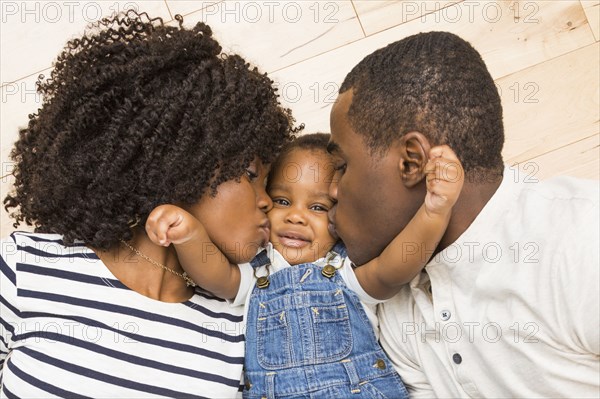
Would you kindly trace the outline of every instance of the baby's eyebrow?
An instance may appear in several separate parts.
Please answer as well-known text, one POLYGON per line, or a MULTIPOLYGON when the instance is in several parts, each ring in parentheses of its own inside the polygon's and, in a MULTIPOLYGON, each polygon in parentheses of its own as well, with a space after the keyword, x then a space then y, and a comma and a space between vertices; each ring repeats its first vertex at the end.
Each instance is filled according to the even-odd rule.
MULTIPOLYGON (((315 191, 309 190, 307 193, 308 198, 312 200, 321 200, 332 201, 331 197, 329 196, 328 192, 322 191, 315 191)), ((271 191, 283 191, 285 195, 285 193, 287 189, 285 185, 277 184, 279 185, 274 185, 269 188, 269 196, 271 191)))
POLYGON ((269 191, 273 190, 277 190, 284 191, 286 190, 286 186, 285 185, 277 184, 275 185, 270 185, 269 187, 269 191))
POLYGON ((317 191, 319 192, 311 192, 309 193, 312 198, 328 200, 329 201, 331 201, 331 198, 327 192, 317 191))

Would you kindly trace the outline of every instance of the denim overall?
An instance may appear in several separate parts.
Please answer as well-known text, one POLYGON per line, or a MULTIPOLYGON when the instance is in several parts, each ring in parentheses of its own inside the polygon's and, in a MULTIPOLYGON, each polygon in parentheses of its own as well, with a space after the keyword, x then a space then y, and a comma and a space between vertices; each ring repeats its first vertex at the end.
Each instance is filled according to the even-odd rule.
MULTIPOLYGON (((245 365, 245 388, 243 394, 246 399, 303 398, 321 399, 326 398, 408 398, 407 392, 399 376, 377 341, 370 322, 356 294, 348 289, 339 272, 328 278, 321 273, 322 267, 307 263, 285 268, 269 276, 269 286, 265 288, 254 287, 250 298, 247 321, 245 365)), ((264 250, 251 263, 255 268, 271 263, 264 250)), ((345 248, 338 244, 332 251, 345 258, 345 248)))

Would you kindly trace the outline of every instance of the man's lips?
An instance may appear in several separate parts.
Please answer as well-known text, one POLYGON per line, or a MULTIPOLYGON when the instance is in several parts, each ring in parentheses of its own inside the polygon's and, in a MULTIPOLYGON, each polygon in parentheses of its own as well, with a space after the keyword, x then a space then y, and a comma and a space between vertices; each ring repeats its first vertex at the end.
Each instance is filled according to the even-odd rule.
POLYGON ((278 240, 283 246, 295 248, 302 248, 306 246, 310 245, 311 241, 307 237, 300 233, 295 232, 291 232, 281 232, 277 233, 278 240))
POLYGON ((335 222, 335 218, 337 207, 338 206, 333 206, 328 212, 328 225, 327 227, 329 232, 331 236, 337 239, 339 238, 336 228, 335 222))

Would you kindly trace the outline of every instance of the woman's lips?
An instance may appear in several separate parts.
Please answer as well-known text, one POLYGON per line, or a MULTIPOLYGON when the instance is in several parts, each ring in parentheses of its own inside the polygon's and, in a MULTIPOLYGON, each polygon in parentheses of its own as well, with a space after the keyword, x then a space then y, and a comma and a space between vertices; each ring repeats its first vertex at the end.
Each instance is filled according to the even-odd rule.
POLYGON ((308 239, 301 235, 293 233, 282 233, 278 235, 278 240, 283 246, 295 248, 302 248, 310 245, 310 241, 308 239))
POLYGON ((268 221, 263 223, 259 226, 259 229, 262 233, 263 234, 261 246, 265 247, 270 240, 270 224, 268 221))

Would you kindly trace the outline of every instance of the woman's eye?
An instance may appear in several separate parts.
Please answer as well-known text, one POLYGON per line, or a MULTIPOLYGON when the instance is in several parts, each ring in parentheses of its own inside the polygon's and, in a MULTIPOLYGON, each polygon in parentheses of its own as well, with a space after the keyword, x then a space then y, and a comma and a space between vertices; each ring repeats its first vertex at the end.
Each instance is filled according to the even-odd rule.
POLYGON ((289 206, 290 202, 286 200, 281 198, 275 198, 272 200, 274 204, 282 206, 289 206))
POLYGON ((255 172, 249 169, 246 169, 246 175, 252 183, 254 181, 258 178, 258 174, 255 172))

